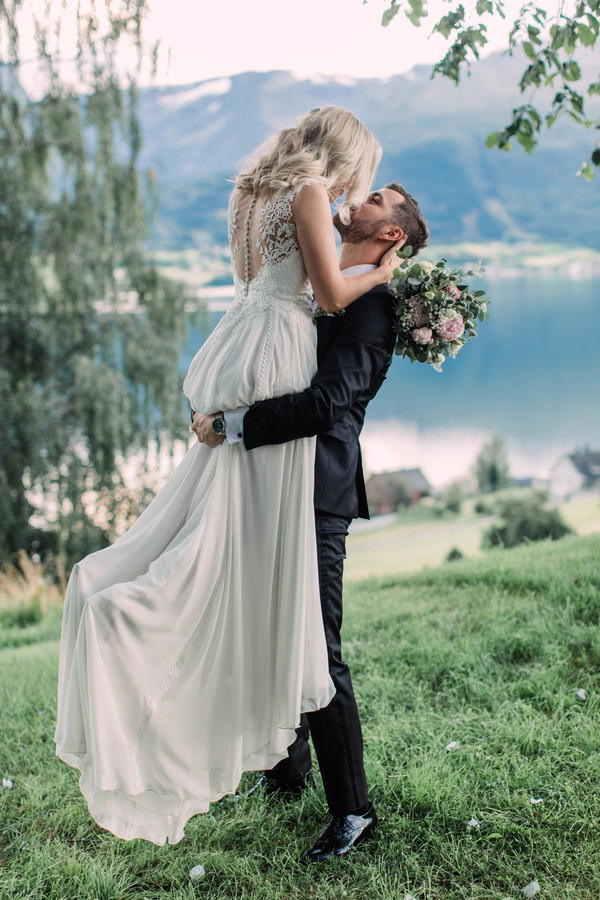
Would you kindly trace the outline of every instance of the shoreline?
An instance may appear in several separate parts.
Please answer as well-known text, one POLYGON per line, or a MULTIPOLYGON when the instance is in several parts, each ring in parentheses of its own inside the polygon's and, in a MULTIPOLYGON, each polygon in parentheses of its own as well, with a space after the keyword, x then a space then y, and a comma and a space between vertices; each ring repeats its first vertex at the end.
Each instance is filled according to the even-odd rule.
MULTIPOLYGON (((560 244, 523 241, 519 243, 493 242, 465 242, 454 244, 432 244, 423 253, 422 258, 435 262, 444 257, 452 267, 467 268, 481 266, 481 277, 495 281, 521 278, 583 280, 600 277, 600 250, 588 247, 566 247, 560 244)), ((227 247, 211 245, 179 250, 158 250, 151 254, 162 273, 184 283, 202 299, 211 301, 213 311, 224 311, 234 295, 233 282, 227 281, 230 270, 227 247)))

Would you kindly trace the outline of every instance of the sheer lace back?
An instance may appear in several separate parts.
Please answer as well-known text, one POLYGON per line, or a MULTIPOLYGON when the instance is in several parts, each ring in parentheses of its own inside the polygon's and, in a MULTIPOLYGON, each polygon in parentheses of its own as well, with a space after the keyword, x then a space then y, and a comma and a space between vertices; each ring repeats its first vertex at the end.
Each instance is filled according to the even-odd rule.
POLYGON ((275 303, 279 300, 306 308, 310 305, 311 293, 293 219, 291 205, 301 187, 266 199, 236 190, 231 195, 228 220, 228 231, 236 292, 236 302, 244 300, 251 304, 275 303))

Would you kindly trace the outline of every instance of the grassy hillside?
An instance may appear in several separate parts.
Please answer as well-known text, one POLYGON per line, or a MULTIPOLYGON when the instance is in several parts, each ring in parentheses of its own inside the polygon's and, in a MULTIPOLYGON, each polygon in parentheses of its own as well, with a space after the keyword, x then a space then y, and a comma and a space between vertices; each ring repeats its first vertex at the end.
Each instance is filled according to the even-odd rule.
MULTIPOLYGON (((456 548, 466 557, 480 556, 483 534, 494 519, 491 515, 476 515, 475 508, 478 500, 484 501, 492 513, 500 500, 515 494, 512 489, 498 493, 493 499, 488 495, 468 499, 463 503, 461 513, 457 515, 421 504, 412 508, 400 510, 396 520, 391 524, 384 518, 385 523, 380 529, 375 518, 366 529, 361 523, 351 531, 347 544, 348 553, 345 568, 346 584, 374 576, 384 577, 419 571, 425 566, 434 567, 443 562, 451 549, 456 548)), ((600 498, 597 492, 588 492, 560 504, 559 511, 566 522, 577 534, 589 534, 600 531, 600 498)), ((518 494, 523 495, 523 489, 519 489, 518 494)))
POLYGON ((189 823, 183 843, 162 849, 140 842, 125 843, 95 827, 78 792, 76 774, 54 759, 52 739, 57 654, 56 625, 49 625, 36 644, 0 650, 0 774, 14 785, 0 790, 0 897, 9 900, 139 900, 164 898, 370 900, 402 900, 409 894, 421 900, 519 900, 524 886, 537 880, 540 900, 596 900, 600 894, 600 826, 598 717, 600 710, 600 537, 595 535, 497 552, 404 577, 392 577, 348 586, 344 640, 363 716, 369 782, 382 820, 378 838, 350 858, 307 870, 295 861, 327 815, 318 781, 300 801, 277 804, 260 797, 225 802, 189 823), (187 873, 196 864, 205 866, 206 876, 192 885, 187 873))

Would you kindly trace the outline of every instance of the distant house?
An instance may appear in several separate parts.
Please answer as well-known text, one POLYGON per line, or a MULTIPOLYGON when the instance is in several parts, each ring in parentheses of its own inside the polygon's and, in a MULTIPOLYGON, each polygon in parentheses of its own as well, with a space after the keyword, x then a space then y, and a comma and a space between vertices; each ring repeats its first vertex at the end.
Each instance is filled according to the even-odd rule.
POLYGON ((422 496, 428 496, 431 492, 431 487, 419 468, 389 472, 378 473, 371 476, 366 483, 366 490, 369 507, 372 514, 379 515, 396 511, 401 504, 405 506, 415 504, 422 496))
POLYGON ((587 450, 579 451, 561 457, 553 467, 550 473, 549 484, 551 496, 559 498, 563 498, 575 493, 600 487, 600 451, 587 450))

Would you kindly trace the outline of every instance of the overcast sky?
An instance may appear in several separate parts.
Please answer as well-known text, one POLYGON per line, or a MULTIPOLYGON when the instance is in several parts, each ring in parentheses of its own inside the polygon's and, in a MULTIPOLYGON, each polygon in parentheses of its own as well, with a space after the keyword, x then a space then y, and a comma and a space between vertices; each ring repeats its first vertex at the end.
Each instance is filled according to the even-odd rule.
MULTIPOLYGON (((185 84, 244 71, 286 69, 303 76, 311 74, 342 74, 357 77, 386 77, 409 70, 417 63, 433 63, 444 54, 447 44, 441 36, 428 36, 438 17, 454 8, 456 4, 438 0, 431 0, 429 20, 416 30, 400 12, 388 28, 381 27, 381 15, 389 4, 383 0, 296 0, 150 0, 145 33, 149 40, 161 39, 160 69, 155 84, 185 84)), ((505 0, 508 20, 504 22, 497 16, 487 16, 490 49, 506 48, 508 28, 521 4, 518 0, 505 0)), ((22 56, 30 59, 34 54, 32 19, 35 12, 42 15, 48 0, 25 0, 21 31, 23 36, 22 56)), ((22 70, 26 83, 34 69, 31 63, 22 70)), ((50 0, 51 4, 61 5, 63 0, 50 0)), ((67 6, 72 7, 75 0, 67 0, 67 6)), ((472 9, 467 0, 464 8, 472 9)))

